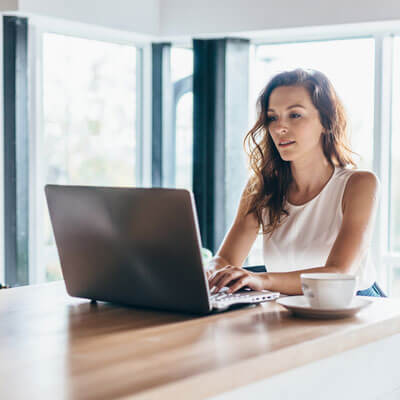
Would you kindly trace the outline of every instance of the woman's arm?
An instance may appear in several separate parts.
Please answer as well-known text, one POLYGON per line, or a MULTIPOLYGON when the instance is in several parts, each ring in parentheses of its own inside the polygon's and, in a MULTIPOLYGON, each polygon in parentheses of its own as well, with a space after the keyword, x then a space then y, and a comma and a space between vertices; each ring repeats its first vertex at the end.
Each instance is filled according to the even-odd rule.
MULTIPOLYGON (((328 257, 325 266, 282 273, 266 273, 258 274, 258 283, 262 288, 288 294, 302 294, 300 274, 305 272, 310 273, 314 272, 325 273, 331 272, 355 274, 360 264, 361 258, 370 245, 373 227, 378 201, 378 180, 374 174, 366 171, 357 171, 348 179, 343 198, 343 220, 340 230, 328 257)), ((229 286, 232 293, 246 285, 246 281, 251 282, 255 280, 254 276, 241 274, 233 268, 228 268, 209 284, 215 286, 217 291, 224 286, 229 286)))
POLYGON ((222 243, 214 258, 210 262, 207 267, 211 270, 219 269, 230 265, 241 266, 244 262, 256 238, 259 231, 259 225, 256 216, 252 214, 245 215, 245 207, 244 190, 242 193, 237 212, 235 218, 222 243))

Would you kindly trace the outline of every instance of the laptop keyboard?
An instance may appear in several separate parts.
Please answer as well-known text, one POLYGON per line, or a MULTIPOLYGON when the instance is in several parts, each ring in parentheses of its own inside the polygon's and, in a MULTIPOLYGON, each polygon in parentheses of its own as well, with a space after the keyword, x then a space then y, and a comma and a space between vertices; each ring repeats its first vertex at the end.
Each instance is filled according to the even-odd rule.
POLYGON ((273 300, 279 297, 279 293, 275 292, 263 291, 249 291, 239 292, 230 294, 223 291, 212 295, 209 297, 214 308, 222 308, 227 307, 233 304, 254 303, 259 303, 270 300, 273 300))

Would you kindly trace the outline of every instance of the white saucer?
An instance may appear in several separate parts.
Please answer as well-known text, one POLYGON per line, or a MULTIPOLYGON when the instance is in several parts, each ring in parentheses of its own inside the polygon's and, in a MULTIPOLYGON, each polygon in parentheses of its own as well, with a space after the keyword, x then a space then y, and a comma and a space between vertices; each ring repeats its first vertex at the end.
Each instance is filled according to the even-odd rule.
POLYGON ((310 306, 305 296, 286 296, 275 301, 290 310, 296 315, 305 317, 314 318, 332 319, 349 317, 355 315, 359 311, 373 302, 369 300, 358 296, 354 297, 350 305, 344 308, 336 309, 328 309, 314 308, 310 306))

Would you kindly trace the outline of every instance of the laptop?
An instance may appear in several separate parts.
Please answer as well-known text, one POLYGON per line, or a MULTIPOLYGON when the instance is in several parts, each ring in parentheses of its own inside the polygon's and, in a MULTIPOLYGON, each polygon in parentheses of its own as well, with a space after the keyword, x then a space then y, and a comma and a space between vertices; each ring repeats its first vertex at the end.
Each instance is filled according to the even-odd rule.
POLYGON ((193 194, 184 189, 92 187, 82 186, 46 185, 45 190, 50 216, 67 291, 71 296, 141 307, 199 314, 206 314, 216 310, 223 310, 239 304, 253 304, 276 299, 280 293, 267 291, 243 291, 232 294, 220 292, 211 296, 201 256, 201 242, 193 194))

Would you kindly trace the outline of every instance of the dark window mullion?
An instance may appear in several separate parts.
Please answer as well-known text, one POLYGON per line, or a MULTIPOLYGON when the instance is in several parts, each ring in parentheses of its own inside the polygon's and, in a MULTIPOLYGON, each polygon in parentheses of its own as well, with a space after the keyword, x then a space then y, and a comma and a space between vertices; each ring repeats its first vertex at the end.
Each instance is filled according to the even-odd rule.
POLYGON ((5 219, 5 279, 7 284, 14 286, 29 284, 29 247, 28 243, 29 227, 29 145, 28 122, 28 72, 27 49, 27 19, 23 18, 4 16, 3 21, 4 96, 4 183, 5 191, 4 195, 5 219))
POLYGON ((224 186, 220 180, 225 174, 225 154, 221 147, 225 142, 225 117, 224 113, 225 95, 225 40, 193 40, 194 58, 193 93, 194 97, 193 122, 193 189, 197 210, 203 246, 215 252, 221 239, 219 236, 221 227, 225 227, 225 212, 220 212, 224 205, 224 186))
POLYGON ((194 56, 193 93, 194 97, 193 138, 193 190, 196 202, 203 245, 214 252, 218 249, 228 228, 232 221, 232 207, 226 204, 237 204, 247 173, 243 159, 242 140, 247 130, 248 112, 248 82, 249 44, 248 40, 230 38, 213 40, 193 40, 194 56))

